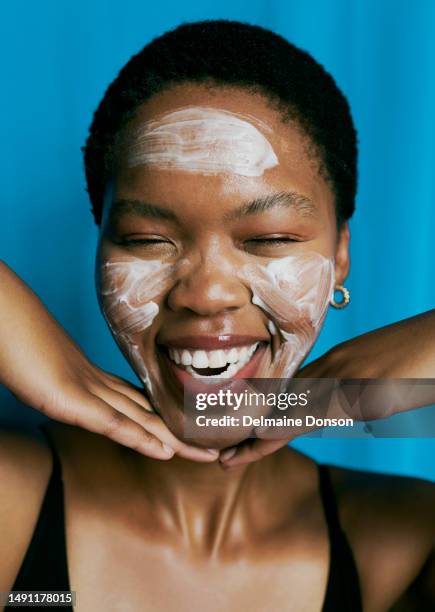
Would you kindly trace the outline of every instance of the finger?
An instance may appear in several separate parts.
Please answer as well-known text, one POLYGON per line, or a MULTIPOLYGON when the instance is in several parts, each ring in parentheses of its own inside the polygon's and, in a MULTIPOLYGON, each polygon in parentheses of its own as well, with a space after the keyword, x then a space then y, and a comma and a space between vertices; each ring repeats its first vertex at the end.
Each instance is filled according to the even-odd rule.
POLYGON ((142 410, 144 410, 150 413, 155 413, 154 409, 145 394, 140 392, 141 391, 135 388, 136 387, 131 387, 121 381, 117 383, 111 383, 110 388, 115 392, 124 396, 140 406, 142 410))
POLYGON ((283 447, 288 444, 288 440, 268 440, 252 439, 245 442, 240 446, 227 449, 220 455, 219 460, 223 467, 230 468, 239 467, 259 460, 283 447))
POLYGON ((177 455, 185 459, 201 462, 211 462, 216 461, 219 457, 219 451, 216 449, 203 449, 198 447, 192 446, 180 441, 177 438, 178 445, 175 449, 177 455))
POLYGON ((116 442, 152 458, 164 460, 170 459, 174 454, 174 449, 163 443, 154 435, 128 416, 93 394, 91 392, 76 402, 75 408, 69 409, 63 420, 68 423, 102 435, 116 442))
POLYGON ((155 413, 146 411, 143 407, 122 393, 104 387, 99 390, 98 394, 103 400, 135 421, 161 441, 164 444, 172 448, 178 456, 195 461, 210 462, 218 459, 219 453, 217 450, 209 449, 203 449, 191 446, 181 441, 172 433, 159 415, 155 413))
POLYGON ((216 460, 219 455, 219 451, 212 449, 204 449, 189 445, 180 440, 171 432, 162 418, 156 413, 145 412, 142 408, 121 394, 117 394, 115 398, 110 401, 115 407, 126 411, 129 416, 167 445, 174 449, 176 454, 183 458, 196 461, 210 462, 216 460))
POLYGON ((126 396, 141 406, 149 412, 155 412, 151 404, 143 391, 120 378, 118 380, 115 376, 110 376, 104 381, 112 390, 122 394, 126 396))
MULTIPOLYGON (((170 438, 166 440, 174 449, 179 456, 186 459, 202 462, 211 462, 217 460, 220 452, 216 449, 204 449, 186 444, 174 436, 166 426, 161 418, 157 417, 162 421, 163 426, 170 435, 170 438)), ((108 386, 113 390, 129 398, 150 412, 155 413, 146 396, 138 388, 121 378, 101 370, 106 380, 108 386)), ((134 419, 141 423, 143 418, 142 413, 139 413, 130 405, 128 412, 134 419)))
POLYGON ((189 445, 178 438, 171 432, 159 414, 150 414, 148 413, 145 415, 146 421, 145 427, 160 439, 173 448, 176 454, 183 458, 195 461, 206 462, 211 462, 217 460, 219 456, 219 451, 215 449, 205 449, 189 445))

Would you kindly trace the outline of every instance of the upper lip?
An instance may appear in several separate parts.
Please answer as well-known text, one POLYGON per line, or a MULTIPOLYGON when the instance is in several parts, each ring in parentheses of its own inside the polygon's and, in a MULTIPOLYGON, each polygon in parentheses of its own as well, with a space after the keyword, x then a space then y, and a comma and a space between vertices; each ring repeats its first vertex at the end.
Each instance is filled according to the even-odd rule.
POLYGON ((202 350, 212 350, 225 349, 233 347, 250 345, 259 342, 267 342, 270 340, 262 337, 246 335, 221 334, 217 336, 205 335, 191 335, 181 336, 160 341, 158 343, 168 347, 183 349, 202 350))

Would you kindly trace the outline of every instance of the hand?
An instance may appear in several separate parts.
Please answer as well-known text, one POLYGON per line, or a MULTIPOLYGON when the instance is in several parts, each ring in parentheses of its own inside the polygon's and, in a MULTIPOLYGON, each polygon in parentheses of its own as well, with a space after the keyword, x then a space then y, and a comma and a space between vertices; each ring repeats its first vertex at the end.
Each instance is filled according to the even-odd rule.
MULTIPOLYGON (((420 386, 407 389, 408 393, 398 393, 400 389, 395 383, 394 379, 408 378, 427 379, 435 378, 435 309, 425 313, 362 335, 338 345, 297 372, 294 377, 301 378, 361 379, 393 379, 379 386, 363 386, 346 389, 344 399, 351 400, 351 412, 343 410, 343 397, 340 397, 335 408, 330 406, 328 416, 350 416, 356 419, 374 419, 430 404, 435 402, 434 385, 420 386), (338 414, 331 414, 330 410, 336 410, 338 414)), ((238 467, 259 459, 274 452, 289 443, 290 437, 280 440, 260 439, 266 432, 258 434, 259 438, 248 440, 235 447, 222 451, 218 460, 225 469, 238 467)))
POLYGON ((435 367, 435 309, 427 312, 361 335, 335 347, 322 357, 312 362, 298 372, 296 377, 305 378, 317 378, 342 379, 341 394, 330 408, 330 411, 341 411, 342 416, 346 415, 358 420, 373 420, 435 403, 435 367), (377 380, 378 384, 371 383, 371 379, 377 380))
POLYGON ((83 428, 102 435, 148 456, 158 459, 170 459, 175 453, 187 459, 209 462, 217 459, 219 451, 210 451, 190 446, 180 441, 172 434, 158 415, 154 413, 149 403, 140 390, 123 380, 105 372, 91 363, 64 330, 49 313, 36 295, 4 264, 0 262, 0 383, 5 385, 18 399, 56 420, 83 428))
POLYGON ((435 309, 424 313, 361 335, 340 344, 318 359, 311 362, 297 373, 297 377, 310 378, 325 378, 358 379, 365 378, 388 379, 411 378, 435 378, 435 309))

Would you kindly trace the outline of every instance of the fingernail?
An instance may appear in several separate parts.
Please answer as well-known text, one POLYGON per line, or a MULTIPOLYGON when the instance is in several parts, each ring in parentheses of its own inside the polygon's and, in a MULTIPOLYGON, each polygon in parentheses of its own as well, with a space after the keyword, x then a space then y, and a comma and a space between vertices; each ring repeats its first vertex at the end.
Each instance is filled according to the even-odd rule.
POLYGON ((174 449, 173 449, 169 446, 165 444, 162 444, 162 449, 166 455, 173 456, 174 454, 174 449))
POLYGON ((208 453, 213 454, 211 455, 215 456, 219 454, 219 451, 216 449, 206 449, 208 453))
POLYGON ((226 461, 228 460, 235 455, 237 448, 235 447, 228 449, 221 454, 220 459, 222 461, 226 461))

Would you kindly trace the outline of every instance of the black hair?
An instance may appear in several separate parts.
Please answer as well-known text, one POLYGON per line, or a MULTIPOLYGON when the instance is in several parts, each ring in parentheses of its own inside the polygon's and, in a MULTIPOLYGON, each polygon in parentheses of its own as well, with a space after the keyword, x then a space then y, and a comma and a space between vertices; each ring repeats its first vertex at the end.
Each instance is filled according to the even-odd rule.
POLYGON ((329 73, 307 53, 290 43, 282 37, 264 28, 234 21, 215 20, 184 24, 156 38, 131 58, 108 88, 94 115, 85 147, 83 147, 87 187, 96 224, 101 222, 103 199, 107 183, 113 171, 116 137, 141 103, 172 85, 188 82, 235 86, 262 93, 277 103, 287 117, 296 121, 314 145, 322 172, 331 184, 335 197, 337 222, 339 226, 354 213, 357 182, 357 136, 347 101, 329 73))

